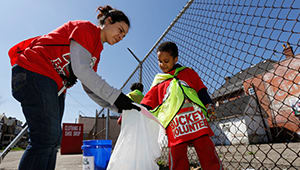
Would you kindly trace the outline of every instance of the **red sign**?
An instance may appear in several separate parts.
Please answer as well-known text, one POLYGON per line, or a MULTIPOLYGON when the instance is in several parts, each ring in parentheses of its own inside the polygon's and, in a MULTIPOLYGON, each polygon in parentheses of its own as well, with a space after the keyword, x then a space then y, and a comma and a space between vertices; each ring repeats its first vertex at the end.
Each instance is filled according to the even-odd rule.
POLYGON ((83 136, 83 124, 67 123, 63 123, 62 139, 61 146, 61 154, 69 154, 82 153, 81 146, 82 146, 83 136))

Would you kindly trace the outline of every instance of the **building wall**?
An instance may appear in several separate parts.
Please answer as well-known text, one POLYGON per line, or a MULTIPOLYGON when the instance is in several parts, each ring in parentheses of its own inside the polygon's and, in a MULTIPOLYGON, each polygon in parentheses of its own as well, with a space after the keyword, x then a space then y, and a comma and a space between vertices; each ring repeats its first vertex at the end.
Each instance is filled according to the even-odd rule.
POLYGON ((245 143, 249 143, 248 139, 247 128, 245 122, 245 121, 242 116, 241 117, 228 119, 224 120, 216 121, 210 123, 210 127, 211 127, 215 134, 216 135, 212 137, 213 142, 214 140, 215 145, 227 145, 245 143))
POLYGON ((251 100, 246 108, 242 114, 238 117, 224 118, 220 120, 209 122, 210 126, 215 134, 212 139, 216 145, 252 144, 261 143, 268 143, 270 135, 268 130, 269 128, 264 122, 266 121, 262 114, 258 110, 258 106, 255 102, 255 100, 251 100))
POLYGON ((251 84, 253 83, 256 89, 257 95, 259 99, 260 103, 262 107, 267 113, 269 117, 268 122, 271 127, 284 127, 294 132, 300 132, 299 124, 300 124, 299 118, 296 117, 293 113, 292 106, 297 100, 300 96, 300 78, 299 74, 300 66, 300 55, 294 57, 290 57, 274 65, 274 69, 264 74, 248 80, 244 82, 244 87, 246 92, 248 92, 248 88, 251 88, 251 84))
MULTIPOLYGON (((98 139, 102 139, 104 140, 106 136, 106 117, 100 117, 98 118, 97 127, 97 132, 94 137, 94 133, 93 129, 95 122, 95 118, 93 117, 84 117, 80 116, 78 120, 78 123, 80 123, 84 124, 83 129, 83 139, 85 140, 98 139)), ((117 124, 117 121, 118 117, 110 117, 109 120, 109 132, 108 139, 111 140, 112 140, 113 146, 114 147, 120 132, 120 128, 121 126, 117 124)))
POLYGON ((268 127, 265 128, 263 120, 264 121, 265 121, 261 116, 255 115, 256 116, 248 117, 250 116, 245 116, 245 123, 247 127, 247 129, 248 139, 250 144, 265 143, 269 142, 269 138, 271 138, 271 135, 268 134, 268 127))

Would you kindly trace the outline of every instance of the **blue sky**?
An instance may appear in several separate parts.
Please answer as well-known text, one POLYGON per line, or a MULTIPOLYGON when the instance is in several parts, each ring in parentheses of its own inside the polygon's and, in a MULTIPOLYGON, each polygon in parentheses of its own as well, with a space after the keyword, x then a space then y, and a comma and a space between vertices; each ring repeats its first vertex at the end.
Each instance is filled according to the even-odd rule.
MULTIPOLYGON (((22 40, 35 36, 45 34, 55 29, 64 23, 70 20, 88 20, 96 24, 96 7, 108 4, 115 8, 123 11, 129 18, 131 22, 131 28, 125 39, 119 43, 113 46, 106 44, 105 43, 98 68, 98 74, 102 76, 108 83, 117 88, 121 87, 138 64, 126 48, 130 48, 141 61, 157 40, 183 8, 188 1, 184 0, 133 0, 129 1, 117 0, 102 1, 92 0, 83 1, 77 0, 53 0, 49 1, 33 0, 14 0, 6 1, 0 1, 0 19, 1 23, 0 32, 0 75, 1 79, 0 88, 0 114, 4 113, 8 116, 16 118, 23 121, 25 120, 21 110, 21 105, 11 96, 11 68, 9 58, 7 54, 10 47, 22 40)), ((94 116, 97 109, 102 109, 88 97, 83 91, 80 83, 78 83, 68 91, 67 95, 63 122, 74 122, 79 114, 87 116, 94 116)))

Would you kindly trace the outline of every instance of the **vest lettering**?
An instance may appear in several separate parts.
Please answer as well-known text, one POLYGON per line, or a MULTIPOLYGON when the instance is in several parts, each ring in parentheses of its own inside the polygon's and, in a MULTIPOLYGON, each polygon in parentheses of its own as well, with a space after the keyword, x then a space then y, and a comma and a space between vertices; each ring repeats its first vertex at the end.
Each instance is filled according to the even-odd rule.
POLYGON ((176 128, 174 126, 173 120, 172 123, 171 121, 169 125, 171 128, 172 129, 176 128))
POLYGON ((181 125, 179 128, 178 126, 179 134, 183 134, 183 131, 181 125))
POLYGON ((192 114, 187 114, 189 115, 185 115, 185 117, 188 125, 189 124, 190 124, 194 122, 191 118, 192 114))
POLYGON ((184 122, 181 120, 185 118, 184 116, 180 116, 179 118, 179 122, 181 125, 185 125, 186 123, 186 121, 184 122))
POLYGON ((174 138, 176 138, 185 135, 191 134, 200 130, 201 129, 208 128, 208 123, 204 116, 198 111, 199 110, 191 112, 191 111, 184 112, 176 116, 170 124, 174 138))
POLYGON ((188 125, 186 126, 182 126, 183 128, 184 133, 188 133, 189 131, 189 126, 188 125))
POLYGON ((173 119, 173 121, 172 121, 175 127, 177 127, 179 122, 178 122, 178 118, 176 116, 175 119, 173 119), (175 121, 174 121, 175 120, 175 121))
POLYGON ((204 119, 204 125, 207 126, 208 126, 208 123, 206 119, 204 119))
POLYGON ((192 114, 194 121, 196 121, 201 120, 199 118, 199 114, 196 113, 198 112, 196 112, 192 113, 192 114))
POLYGON ((195 131, 195 124, 191 124, 193 125, 189 125, 189 129, 192 131, 195 131))
POLYGON ((205 127, 204 126, 204 122, 202 121, 200 121, 199 124, 200 127, 199 128, 205 127))

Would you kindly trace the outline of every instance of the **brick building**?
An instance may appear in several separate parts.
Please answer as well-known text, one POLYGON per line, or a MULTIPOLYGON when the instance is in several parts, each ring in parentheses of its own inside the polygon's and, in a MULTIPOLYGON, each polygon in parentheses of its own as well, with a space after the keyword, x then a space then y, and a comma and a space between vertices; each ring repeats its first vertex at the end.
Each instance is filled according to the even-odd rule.
POLYGON ((248 100, 256 100, 256 105, 250 106, 262 116, 262 120, 267 119, 266 123, 262 126, 266 131, 271 133, 271 139, 273 142, 280 141, 299 141, 300 131, 300 121, 299 117, 295 116, 296 111, 292 109, 295 107, 299 101, 300 95, 300 78, 299 74, 300 68, 300 54, 294 55, 292 48, 288 43, 284 48, 283 54, 287 57, 281 61, 266 60, 250 67, 230 77, 225 78, 226 82, 212 94, 213 99, 219 107, 217 107, 216 111, 218 119, 225 119, 229 116, 237 116, 236 110, 241 110, 238 114, 248 115, 242 108, 244 104, 249 105, 250 101, 246 101, 242 104, 238 102, 246 96, 253 96, 248 100))

